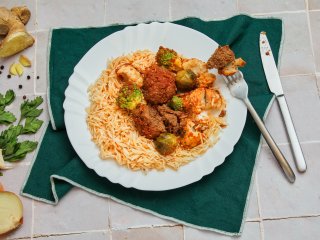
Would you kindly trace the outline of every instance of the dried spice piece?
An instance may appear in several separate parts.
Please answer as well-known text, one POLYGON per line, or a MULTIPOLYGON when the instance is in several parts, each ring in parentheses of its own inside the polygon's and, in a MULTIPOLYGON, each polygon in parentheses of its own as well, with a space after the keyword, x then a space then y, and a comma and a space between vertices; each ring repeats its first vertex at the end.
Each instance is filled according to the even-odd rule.
POLYGON ((10 80, 11 76, 10 73, 9 75, 8 73, 7 78, 9 78, 10 80))
POLYGON ((23 86, 21 84, 18 86, 20 88, 18 89, 22 89, 23 86))
POLYGON ((4 65, 1 65, 0 68, 2 71, 4 69, 4 65))
POLYGON ((39 75, 38 77, 37 75, 37 79, 40 79, 39 75))
POLYGON ((31 77, 28 75, 27 78, 29 81, 31 77))

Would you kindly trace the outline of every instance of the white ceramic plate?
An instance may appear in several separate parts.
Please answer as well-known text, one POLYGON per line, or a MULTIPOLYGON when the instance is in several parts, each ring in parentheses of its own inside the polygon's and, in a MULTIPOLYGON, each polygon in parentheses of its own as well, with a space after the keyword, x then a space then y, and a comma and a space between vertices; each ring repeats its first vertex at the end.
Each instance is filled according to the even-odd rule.
POLYGON ((149 49, 156 52, 160 45, 173 49, 186 57, 194 57, 206 61, 214 50, 218 47, 218 44, 204 34, 189 28, 170 23, 159 23, 155 22, 148 24, 140 24, 136 26, 130 26, 103 39, 91 48, 74 68, 74 72, 69 80, 69 85, 65 93, 66 98, 63 106, 65 110, 65 122, 68 136, 72 145, 79 156, 87 166, 92 169, 99 175, 108 179, 114 183, 118 183, 128 188, 132 187, 137 189, 158 191, 178 188, 190 184, 199 180, 204 176, 213 172, 216 167, 224 162, 225 158, 231 153, 241 134, 245 123, 247 110, 242 102, 232 97, 221 77, 218 76, 217 84, 221 91, 227 102, 227 119, 228 127, 223 130, 220 135, 220 139, 216 145, 210 149, 203 155, 176 171, 169 169, 162 172, 156 171, 152 171, 147 174, 140 172, 135 172, 118 165, 114 160, 101 160, 99 157, 99 151, 95 144, 91 141, 91 135, 87 127, 86 120, 86 109, 89 105, 87 90, 89 85, 94 83, 106 66, 107 59, 112 58, 138 50, 145 49, 149 49))

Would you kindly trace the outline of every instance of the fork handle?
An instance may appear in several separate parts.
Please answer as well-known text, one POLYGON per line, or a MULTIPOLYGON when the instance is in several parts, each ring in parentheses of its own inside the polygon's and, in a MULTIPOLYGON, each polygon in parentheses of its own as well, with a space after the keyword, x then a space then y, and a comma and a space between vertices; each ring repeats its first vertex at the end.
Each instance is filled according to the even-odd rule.
POLYGON ((286 176, 289 181, 289 182, 293 183, 295 180, 295 175, 292 169, 280 150, 266 128, 263 122, 255 110, 250 101, 248 98, 246 98, 243 100, 261 132, 263 136, 266 141, 279 164, 286 176))

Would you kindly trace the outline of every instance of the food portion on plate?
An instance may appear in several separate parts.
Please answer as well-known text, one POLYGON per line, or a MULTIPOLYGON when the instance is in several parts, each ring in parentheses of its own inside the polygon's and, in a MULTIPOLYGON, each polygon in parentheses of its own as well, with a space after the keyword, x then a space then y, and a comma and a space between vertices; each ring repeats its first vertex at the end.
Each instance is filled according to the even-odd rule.
POLYGON ((226 76, 230 76, 234 74, 238 71, 238 67, 242 67, 247 63, 241 58, 237 58, 236 60, 234 52, 230 49, 228 45, 224 45, 226 46, 219 46, 212 55, 207 62, 207 67, 210 69, 214 68, 218 69, 218 73, 226 76))
POLYGON ((205 152, 218 141, 220 131, 227 126, 226 119, 226 102, 220 91, 215 85, 216 76, 209 72, 209 68, 217 68, 220 74, 230 75, 231 71, 245 64, 243 60, 235 59, 233 52, 227 46, 219 47, 207 62, 194 58, 187 58, 171 49, 160 46, 156 53, 146 50, 140 50, 128 55, 118 57, 109 62, 107 69, 103 70, 99 79, 88 89, 90 105, 87 111, 87 124, 92 136, 92 141, 99 147, 101 159, 114 159, 117 163, 130 169, 146 171, 154 169, 161 170, 168 168, 176 170, 205 152))

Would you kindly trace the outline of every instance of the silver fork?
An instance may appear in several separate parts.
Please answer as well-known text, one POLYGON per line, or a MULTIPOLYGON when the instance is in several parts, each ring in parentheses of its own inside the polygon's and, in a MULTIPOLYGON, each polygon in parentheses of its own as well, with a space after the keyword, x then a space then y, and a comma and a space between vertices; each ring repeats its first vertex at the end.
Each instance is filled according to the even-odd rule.
POLYGON ((243 101, 247 107, 252 116, 266 141, 279 164, 288 179, 292 184, 295 180, 295 175, 292 169, 280 150, 276 144, 268 131, 265 126, 263 122, 255 110, 248 98, 248 86, 245 80, 244 80, 242 72, 238 71, 233 75, 229 76, 223 76, 228 86, 232 95, 237 98, 243 101))

